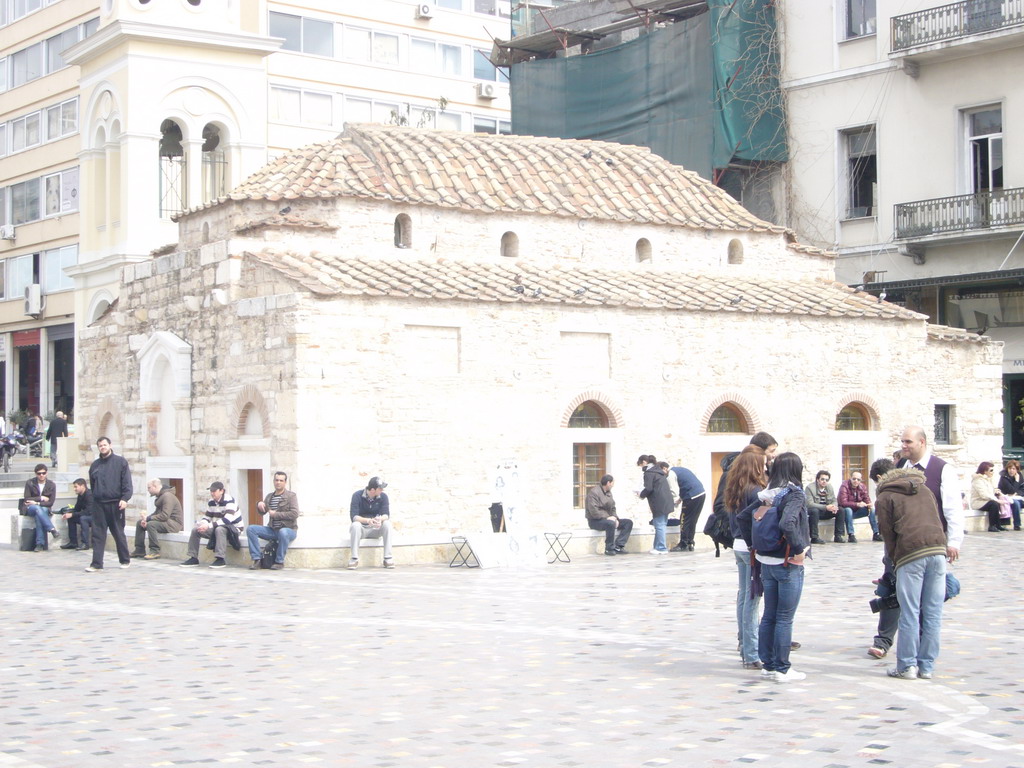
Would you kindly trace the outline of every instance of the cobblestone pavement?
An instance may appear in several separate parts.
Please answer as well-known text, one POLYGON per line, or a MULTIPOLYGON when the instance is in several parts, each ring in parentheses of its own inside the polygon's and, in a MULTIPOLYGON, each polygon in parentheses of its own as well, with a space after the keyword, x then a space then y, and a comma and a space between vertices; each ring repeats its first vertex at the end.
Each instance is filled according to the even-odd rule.
POLYGON ((879 568, 880 543, 817 547, 797 617, 794 667, 809 674, 805 682, 771 683, 741 668, 735 646, 733 553, 717 560, 709 552, 579 558, 537 570, 467 570, 434 565, 337 571, 183 569, 168 561, 139 562, 85 574, 88 555, 64 551, 35 554, 0 549, 4 573, 0 609, 4 654, 0 675, 0 766, 178 766, 200 764, 444 767, 523 766, 863 766, 1024 766, 1024 674, 1021 670, 1023 533, 969 535, 957 570, 963 595, 946 606, 941 653, 934 681, 895 681, 884 676, 889 662, 866 657, 874 626, 867 604, 879 568))

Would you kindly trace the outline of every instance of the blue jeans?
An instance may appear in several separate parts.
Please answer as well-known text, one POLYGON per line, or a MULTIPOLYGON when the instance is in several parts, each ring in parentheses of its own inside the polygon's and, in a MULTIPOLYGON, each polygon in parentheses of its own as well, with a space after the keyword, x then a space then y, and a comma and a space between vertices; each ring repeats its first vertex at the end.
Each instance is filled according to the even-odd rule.
POLYGON ((804 566, 791 564, 787 566, 761 563, 761 574, 764 590, 764 610, 759 629, 758 653, 765 669, 786 673, 791 667, 789 659, 791 647, 793 622, 802 591, 804 576, 804 566))
POLYGON ((297 537, 297 530, 290 528, 284 528, 276 529, 265 526, 256 525, 246 527, 246 534, 250 556, 253 561, 261 560, 261 552, 259 539, 275 540, 279 543, 275 559, 275 563, 283 563, 290 543, 297 537))
POLYGON ((655 531, 654 538, 653 548, 658 550, 667 551, 666 536, 667 516, 654 516, 652 522, 655 531))
POLYGON ((942 609, 946 591, 946 560, 944 555, 937 554, 905 563, 896 570, 896 587, 900 608, 899 632, 897 639, 897 668, 902 671, 911 666, 917 666, 921 672, 932 672, 939 650, 942 609))
POLYGON ((55 529, 55 527, 50 519, 49 508, 34 504, 30 504, 27 508, 28 516, 32 516, 36 519, 35 533, 36 547, 41 548, 46 546, 46 537, 49 532, 55 529))
POLYGON ((1021 510, 1022 506, 1020 501, 1014 500, 1011 506, 1012 523, 1015 530, 1021 528, 1021 510))
POLYGON ((855 533, 854 528, 853 520, 867 516, 873 534, 878 534, 879 530, 876 515, 874 508, 870 508, 866 511, 862 508, 854 509, 847 507, 842 507, 840 511, 844 515, 847 534, 853 535, 855 533))
POLYGON ((751 582, 750 552, 738 552, 734 550, 734 554, 738 572, 738 588, 736 602, 736 615, 741 656, 744 663, 751 663, 759 660, 758 653, 758 611, 761 599, 760 595, 753 598, 750 594, 751 582))

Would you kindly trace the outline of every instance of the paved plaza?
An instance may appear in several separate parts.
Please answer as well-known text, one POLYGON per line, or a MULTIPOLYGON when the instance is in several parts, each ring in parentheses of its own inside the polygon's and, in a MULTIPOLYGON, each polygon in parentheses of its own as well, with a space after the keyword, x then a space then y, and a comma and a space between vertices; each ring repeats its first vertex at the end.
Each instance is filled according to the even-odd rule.
POLYGON ((180 569, 173 561, 136 562, 123 571, 109 552, 105 572, 85 574, 88 555, 60 550, 37 554, 0 550, 5 576, 0 594, 4 657, 0 679, 0 766, 90 767, 211 765, 472 768, 487 766, 862 766, 1024 766, 1024 674, 1022 670, 1024 533, 970 534, 957 570, 964 593, 946 606, 941 653, 934 681, 894 681, 883 674, 889 662, 866 657, 874 626, 867 602, 880 567, 881 544, 817 546, 797 618, 794 667, 809 674, 801 683, 772 683, 742 669, 736 652, 734 615, 735 573, 731 550, 718 560, 709 552, 581 558, 535 570, 471 570, 432 565, 338 571, 180 569))

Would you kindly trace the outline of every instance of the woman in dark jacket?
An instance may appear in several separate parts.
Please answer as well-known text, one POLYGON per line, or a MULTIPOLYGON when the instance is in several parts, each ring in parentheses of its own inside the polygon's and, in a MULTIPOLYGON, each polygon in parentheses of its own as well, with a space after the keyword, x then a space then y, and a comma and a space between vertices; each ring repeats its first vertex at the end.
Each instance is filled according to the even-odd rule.
POLYGON ((736 521, 737 514, 758 500, 757 494, 766 487, 767 481, 765 474, 766 456, 764 450, 755 445, 747 445, 734 462, 727 476, 724 498, 725 507, 729 515, 734 541, 733 549, 738 573, 738 588, 736 600, 736 614, 740 651, 743 667, 747 669, 761 669, 758 653, 758 611, 761 599, 759 595, 752 592, 752 571, 751 554, 736 521))
POLYGON ((753 546, 753 517, 760 519, 770 515, 778 515, 778 525, 782 535, 782 543, 769 549, 755 550, 756 559, 760 564, 764 593, 763 600, 764 610, 759 628, 758 652, 763 666, 761 675, 780 682, 805 679, 806 675, 791 668, 790 657, 793 622, 801 596, 804 578, 804 558, 810 546, 806 500, 802 480, 802 461, 796 454, 787 452, 777 456, 773 464, 768 484, 769 491, 761 492, 761 500, 774 495, 773 505, 752 512, 745 510, 737 518, 739 528, 749 546, 753 546), (769 493, 776 488, 777 494, 769 493))
POLYGON ((655 530, 652 554, 667 554, 666 533, 667 520, 674 507, 671 491, 668 484, 667 471, 659 466, 654 455, 641 455, 636 463, 643 468, 644 489, 639 494, 641 499, 647 499, 653 516, 652 524, 655 530))
POLYGON ((1000 474, 998 488, 1005 496, 1011 499, 1012 505, 1012 513, 1013 529, 1017 531, 1021 530, 1021 516, 1022 498, 1024 498, 1024 477, 1021 473, 1020 463, 1016 460, 1010 460, 1006 462, 1004 470, 1000 474))

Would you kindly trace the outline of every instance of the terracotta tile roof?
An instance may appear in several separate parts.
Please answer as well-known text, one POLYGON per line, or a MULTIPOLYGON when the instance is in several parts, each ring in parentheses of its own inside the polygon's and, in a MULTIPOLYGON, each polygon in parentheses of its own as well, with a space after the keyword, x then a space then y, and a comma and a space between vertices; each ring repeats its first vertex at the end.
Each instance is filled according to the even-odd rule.
POLYGON ((292 214, 267 216, 263 218, 242 223, 234 228, 233 233, 241 235, 252 234, 267 228, 282 229, 317 230, 332 232, 337 231, 338 227, 329 223, 307 219, 292 214))
POLYGON ((786 233, 787 229, 759 220, 719 188, 692 172, 670 163, 646 148, 596 141, 452 132, 379 125, 349 125, 345 133, 332 141, 310 145, 284 154, 251 176, 227 196, 231 199, 279 201, 350 196, 489 212, 531 213, 671 225, 702 229, 786 233))
POLYGON ((645 309, 812 315, 832 317, 865 317, 922 320, 926 317, 840 283, 823 279, 795 281, 676 272, 647 268, 613 269, 575 265, 540 266, 526 262, 467 262, 448 259, 421 260, 344 258, 321 253, 306 254, 267 249, 244 256, 275 269, 315 294, 327 297, 347 295, 384 296, 403 298, 576 306, 603 306, 645 309))

